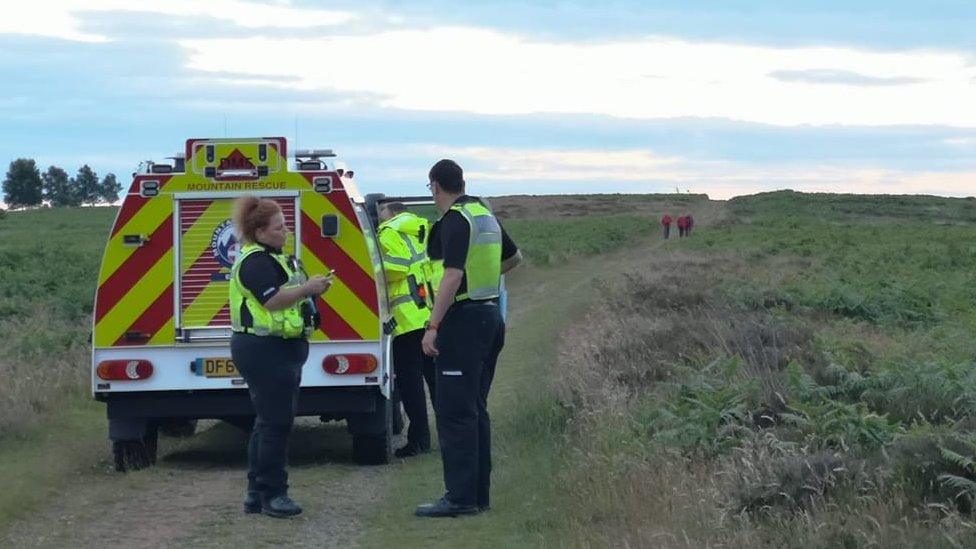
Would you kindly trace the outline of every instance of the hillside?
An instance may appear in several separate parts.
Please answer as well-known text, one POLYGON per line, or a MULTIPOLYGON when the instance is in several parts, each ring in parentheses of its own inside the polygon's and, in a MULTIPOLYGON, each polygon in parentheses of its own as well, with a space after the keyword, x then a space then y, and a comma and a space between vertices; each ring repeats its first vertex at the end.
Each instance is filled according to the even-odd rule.
POLYGON ((557 390, 568 417, 571 471, 564 476, 569 491, 582 496, 568 506, 573 541, 585 544, 685 546, 970 546, 976 542, 970 524, 976 490, 976 437, 972 432, 976 410, 976 284, 976 201, 915 197, 813 195, 779 192, 734 199, 728 203, 725 220, 651 258, 644 267, 624 274, 608 287, 605 301, 564 338, 557 390))

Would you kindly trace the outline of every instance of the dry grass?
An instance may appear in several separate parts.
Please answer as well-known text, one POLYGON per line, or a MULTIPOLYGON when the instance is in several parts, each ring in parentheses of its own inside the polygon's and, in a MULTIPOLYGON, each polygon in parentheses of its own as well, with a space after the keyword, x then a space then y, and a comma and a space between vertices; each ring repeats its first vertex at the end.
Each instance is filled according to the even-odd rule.
POLYGON ((810 351, 813 332, 799 324, 772 317, 768 311, 741 310, 725 305, 717 290, 720 277, 744 276, 748 268, 741 260, 731 256, 706 257, 675 253, 654 258, 649 269, 636 273, 626 273, 614 284, 601 290, 605 298, 603 306, 589 313, 586 320, 566 336, 561 358, 566 374, 557 386, 564 402, 583 407, 599 407, 612 393, 635 397, 653 390, 656 385, 720 356, 741 358, 744 367, 739 375, 759 382, 766 403, 775 406, 782 389, 774 374, 783 370, 790 360, 799 359, 814 364, 820 359, 810 351))
MULTIPOLYGON (((976 524, 949 504, 920 504, 920 497, 938 492, 937 467, 929 467, 918 456, 937 456, 940 440, 938 436, 899 439, 889 455, 867 458, 843 448, 816 447, 777 436, 789 428, 779 415, 791 411, 784 386, 788 365, 801 362, 809 374, 826 376, 830 365, 818 346, 819 319, 783 314, 788 306, 774 300, 751 307, 730 305, 719 289, 721 281, 756 277, 747 264, 734 256, 673 253, 654 257, 646 269, 625 275, 603 289, 604 303, 563 338, 559 376, 554 380, 556 392, 571 416, 568 432, 570 465, 559 480, 574 497, 566 503, 566 545, 592 547, 910 547, 919 545, 961 547, 976 544, 976 524), (678 444, 664 443, 653 425, 670 402, 699 396, 683 394, 689 380, 709 375, 715 394, 742 389, 743 399, 734 401, 736 415, 719 419, 716 430, 736 428, 736 445, 703 453, 678 444), (731 365, 723 376, 714 373, 731 365)), ((849 351, 855 358, 870 351, 854 345, 849 351)))
POLYGON ((491 207, 501 219, 512 219, 531 218, 538 219, 572 217, 592 215, 612 215, 628 213, 648 215, 655 222, 665 213, 671 213, 673 217, 689 213, 702 220, 708 218, 711 213, 717 211, 713 203, 709 202, 706 195, 686 194, 647 194, 637 195, 615 194, 594 195, 503 196, 490 198, 491 207))
POLYGON ((88 345, 48 341, 44 339, 46 334, 66 333, 78 329, 44 309, 40 309, 28 316, 0 320, 0 332, 5 334, 5 346, 8 350, 0 359, 0 377, 3 381, 0 393, 0 439, 28 428, 58 409, 67 397, 84 395, 88 387, 90 354, 88 345))

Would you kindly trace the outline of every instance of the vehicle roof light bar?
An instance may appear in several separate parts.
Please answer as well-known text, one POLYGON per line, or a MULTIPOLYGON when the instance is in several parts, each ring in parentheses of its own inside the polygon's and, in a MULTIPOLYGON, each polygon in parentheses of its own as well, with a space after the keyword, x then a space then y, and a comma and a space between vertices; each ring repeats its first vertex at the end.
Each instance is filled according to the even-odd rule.
POLYGON ((305 158, 312 159, 316 159, 324 157, 336 157, 336 154, 330 149, 302 149, 300 150, 296 150, 294 155, 296 159, 305 158))

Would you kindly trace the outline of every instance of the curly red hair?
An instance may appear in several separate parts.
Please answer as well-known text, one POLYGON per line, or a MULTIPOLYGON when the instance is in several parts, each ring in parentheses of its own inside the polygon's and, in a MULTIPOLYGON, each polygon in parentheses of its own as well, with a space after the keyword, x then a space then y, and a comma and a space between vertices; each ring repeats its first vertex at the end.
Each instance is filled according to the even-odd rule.
POLYGON ((239 241, 250 243, 256 242, 256 231, 268 226, 274 216, 282 212, 281 208, 278 203, 271 199, 261 198, 251 195, 243 195, 235 201, 233 220, 237 237, 239 241))

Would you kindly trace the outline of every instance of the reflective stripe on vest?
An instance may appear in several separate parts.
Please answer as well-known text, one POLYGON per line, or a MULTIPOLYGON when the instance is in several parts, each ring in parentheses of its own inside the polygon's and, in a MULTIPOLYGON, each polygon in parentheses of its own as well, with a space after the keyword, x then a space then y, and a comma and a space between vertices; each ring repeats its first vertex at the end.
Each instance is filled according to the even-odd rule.
POLYGON ((430 309, 427 288, 429 267, 424 243, 417 236, 428 234, 427 221, 409 212, 403 212, 380 224, 379 229, 379 238, 385 270, 387 271, 387 294, 391 311, 395 321, 394 336, 423 328, 430 315, 430 309))
POLYGON ((418 252, 413 243, 414 238, 401 232, 397 232, 407 247, 411 255, 409 258, 405 258, 385 253, 383 255, 383 260, 396 265, 406 266, 408 267, 416 262, 427 260, 427 255, 425 251, 418 252))
MULTIPOLYGON (((241 249, 231 271, 230 288, 230 306, 232 329, 236 332, 250 333, 261 336, 276 336, 286 338, 295 338, 305 335, 304 323, 300 308, 300 301, 287 308, 277 311, 268 311, 239 280, 239 272, 244 259, 253 254, 266 250, 258 244, 247 244, 241 249), (243 326, 241 308, 246 307, 252 318, 251 326, 243 326)), ((280 264, 289 278, 284 287, 298 286, 304 282, 303 278, 292 270, 285 255, 267 252, 273 259, 280 264)))
POLYGON ((502 240, 501 228, 497 220, 488 208, 479 202, 469 202, 462 204, 455 204, 449 209, 459 212, 468 223, 470 230, 469 244, 464 269, 468 292, 455 296, 455 301, 460 301, 465 299, 482 300, 497 298, 500 292, 502 240))

